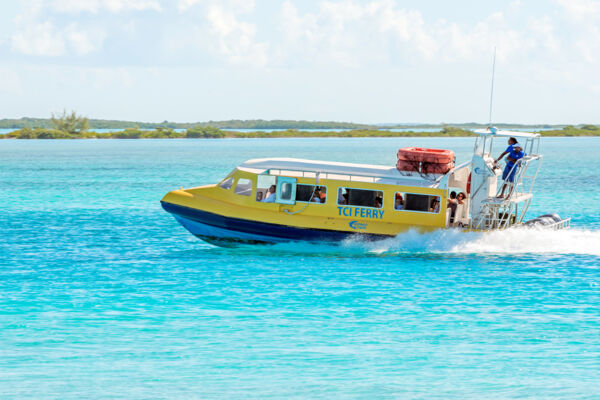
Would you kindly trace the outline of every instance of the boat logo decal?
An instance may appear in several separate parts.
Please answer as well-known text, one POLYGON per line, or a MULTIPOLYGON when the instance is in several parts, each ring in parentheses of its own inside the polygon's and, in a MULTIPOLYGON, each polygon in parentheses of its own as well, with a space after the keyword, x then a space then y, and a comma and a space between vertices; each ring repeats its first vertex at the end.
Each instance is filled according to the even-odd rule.
POLYGON ((353 217, 367 218, 376 219, 382 219, 385 210, 381 210, 370 208, 354 207, 342 206, 338 206, 338 216, 353 217))
POLYGON ((485 171, 478 167, 477 166, 474 170, 475 174, 485 175, 485 171))
POLYGON ((360 222, 354 220, 354 221, 349 222, 350 229, 351 228, 357 230, 363 230, 367 228, 367 224, 362 223, 358 223, 360 222))

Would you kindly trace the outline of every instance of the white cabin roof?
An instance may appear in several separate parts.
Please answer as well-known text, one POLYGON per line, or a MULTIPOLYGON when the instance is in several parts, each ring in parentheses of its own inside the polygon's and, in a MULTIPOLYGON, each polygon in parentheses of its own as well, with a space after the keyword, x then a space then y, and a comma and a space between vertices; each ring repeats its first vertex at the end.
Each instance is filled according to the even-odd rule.
POLYGON ((489 127, 485 129, 479 129, 474 131, 475 134, 483 136, 509 137, 522 138, 538 138, 541 136, 539 133, 525 132, 516 131, 502 130, 494 127, 490 128, 489 127))
POLYGON ((288 173, 292 171, 311 174, 314 177, 316 173, 320 173, 321 179, 329 179, 355 181, 400 185, 426 187, 437 187, 440 175, 432 175, 430 179, 425 178, 415 172, 406 175, 397 170, 395 166, 387 166, 336 162, 288 158, 266 158, 262 159, 251 159, 241 164, 238 168, 259 174, 274 170, 278 171, 277 175, 295 175, 288 173))

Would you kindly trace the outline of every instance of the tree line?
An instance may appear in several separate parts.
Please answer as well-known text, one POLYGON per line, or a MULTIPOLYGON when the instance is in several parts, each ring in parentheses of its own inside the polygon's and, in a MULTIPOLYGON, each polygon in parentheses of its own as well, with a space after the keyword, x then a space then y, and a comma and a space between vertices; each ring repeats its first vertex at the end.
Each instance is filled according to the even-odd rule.
MULTIPOLYGON (((153 129, 146 129, 136 126, 113 132, 101 133, 90 130, 90 123, 87 117, 78 115, 73 111, 69 113, 63 110, 62 114, 52 114, 50 119, 51 127, 26 127, 0 136, 0 138, 11 139, 134 139, 151 138, 158 139, 181 138, 243 138, 320 137, 458 137, 473 136, 472 131, 461 127, 447 126, 442 126, 439 131, 427 132, 415 130, 396 132, 385 129, 369 128, 351 129, 336 131, 303 131, 295 129, 287 129, 271 131, 250 131, 244 132, 230 131, 213 126, 200 125, 189 127, 184 130, 168 127, 157 127, 153 129)), ((578 126, 569 125, 559 129, 540 132, 544 136, 600 136, 600 127, 589 124, 578 126)))

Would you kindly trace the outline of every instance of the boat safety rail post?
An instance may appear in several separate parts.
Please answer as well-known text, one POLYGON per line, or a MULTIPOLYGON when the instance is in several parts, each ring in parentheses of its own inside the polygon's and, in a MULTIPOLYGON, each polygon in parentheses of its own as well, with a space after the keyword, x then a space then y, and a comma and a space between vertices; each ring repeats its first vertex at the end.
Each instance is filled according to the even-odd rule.
MULTIPOLYGON (((509 194, 506 199, 510 200, 521 194, 529 194, 532 192, 534 184, 541 166, 542 158, 539 154, 532 156, 527 156, 517 161, 509 171, 508 176, 514 175, 513 183, 504 182, 510 189, 509 194), (533 161, 537 161, 537 165, 532 175, 528 175, 526 174, 533 161)), ((496 195, 499 196, 501 192, 502 185, 499 185, 496 195)))

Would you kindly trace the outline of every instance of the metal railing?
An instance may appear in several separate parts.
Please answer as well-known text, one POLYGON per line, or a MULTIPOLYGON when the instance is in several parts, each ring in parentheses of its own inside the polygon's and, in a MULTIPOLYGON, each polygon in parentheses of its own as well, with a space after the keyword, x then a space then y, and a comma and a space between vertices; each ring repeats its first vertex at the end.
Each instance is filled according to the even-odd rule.
POLYGON ((556 230, 565 229, 569 229, 571 224, 571 218, 566 218, 551 224, 546 225, 542 226, 546 229, 552 229, 556 230))
POLYGON ((532 197, 531 193, 541 166, 542 156, 536 154, 517 160, 509 172, 508 176, 514 175, 513 182, 504 182, 497 190, 495 198, 491 198, 483 204, 482 211, 482 217, 478 219, 472 228, 479 229, 505 229, 517 224, 521 224, 531 203, 532 197), (509 194, 505 197, 501 198, 502 188, 506 183, 509 194), (534 168, 530 168, 535 161, 537 162, 534 168), (531 169, 531 174, 527 174, 531 169))

